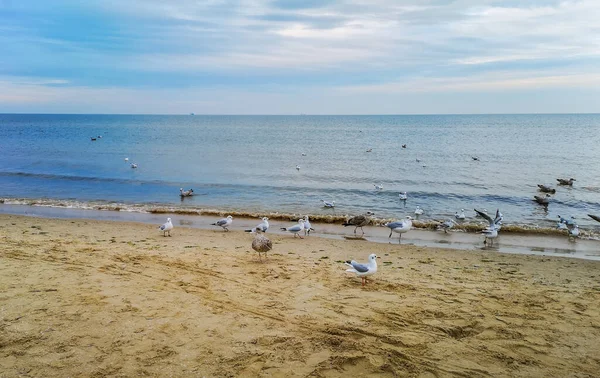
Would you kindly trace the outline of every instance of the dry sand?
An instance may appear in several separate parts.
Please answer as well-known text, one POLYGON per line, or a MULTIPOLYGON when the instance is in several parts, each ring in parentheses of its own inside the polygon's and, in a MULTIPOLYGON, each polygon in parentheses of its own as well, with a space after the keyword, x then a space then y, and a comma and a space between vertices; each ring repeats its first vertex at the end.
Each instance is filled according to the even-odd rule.
POLYGON ((600 262, 571 259, 450 250, 309 237, 303 241, 288 235, 269 235, 275 248, 263 264, 250 248, 252 237, 245 232, 175 228, 172 237, 163 237, 156 228, 143 224, 77 220, 59 220, 0 215, 0 377, 66 377, 145 376, 176 377, 298 376, 465 377, 585 377, 600 376, 600 262), (380 255, 379 271, 364 288, 340 261, 353 258, 364 262, 370 252, 380 255))

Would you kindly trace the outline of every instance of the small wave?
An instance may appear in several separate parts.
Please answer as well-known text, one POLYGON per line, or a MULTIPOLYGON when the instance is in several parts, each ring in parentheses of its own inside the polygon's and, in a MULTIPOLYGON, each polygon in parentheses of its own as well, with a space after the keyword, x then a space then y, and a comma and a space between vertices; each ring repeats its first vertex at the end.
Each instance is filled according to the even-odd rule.
MULTIPOLYGON (((242 218, 260 218, 266 216, 273 220, 294 221, 306 215, 315 223, 343 223, 352 215, 348 214, 325 214, 291 213, 272 211, 250 211, 192 207, 173 206, 162 204, 130 204, 114 202, 94 201, 61 200, 41 198, 36 199, 24 198, 0 198, 0 204, 15 205, 49 207, 69 209, 126 212, 131 212, 155 214, 176 214, 188 216, 222 216, 229 215, 242 218)), ((552 227, 548 227, 530 224, 506 224, 502 226, 502 233, 536 235, 566 235, 565 231, 552 227)), ((487 227, 487 223, 466 222, 457 225, 452 229, 472 233, 480 232, 487 227)), ((433 220, 413 220, 413 227, 417 229, 430 230, 436 230, 441 222, 433 220)), ((600 229, 590 229, 584 230, 580 228, 582 238, 600 239, 600 229)), ((397 218, 374 218, 371 223, 372 226, 384 226, 389 222, 397 221, 397 218)))

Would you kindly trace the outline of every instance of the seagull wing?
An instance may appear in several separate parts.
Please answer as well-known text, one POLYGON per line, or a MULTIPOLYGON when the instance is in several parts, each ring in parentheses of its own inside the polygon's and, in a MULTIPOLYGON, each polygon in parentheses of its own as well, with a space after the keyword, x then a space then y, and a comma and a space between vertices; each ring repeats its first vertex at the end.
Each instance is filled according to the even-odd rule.
POLYGON ((369 271, 369 267, 363 264, 361 264, 353 260, 349 262, 346 262, 346 266, 347 265, 351 266, 355 270, 360 273, 365 273, 369 271))
POLYGON ((599 222, 600 222, 600 216, 597 216, 592 214, 588 214, 589 217, 599 222))
MULTIPOLYGON (((491 227, 493 227, 495 225, 494 221, 487 213, 480 211, 476 209, 474 209, 474 211, 489 222, 490 226, 491 227)), ((497 213, 498 215, 498 212, 497 213)))

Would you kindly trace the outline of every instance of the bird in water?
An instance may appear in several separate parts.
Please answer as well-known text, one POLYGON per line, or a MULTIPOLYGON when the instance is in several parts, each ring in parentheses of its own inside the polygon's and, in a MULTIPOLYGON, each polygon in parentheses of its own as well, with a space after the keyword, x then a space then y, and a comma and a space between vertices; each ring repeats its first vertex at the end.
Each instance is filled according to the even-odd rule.
POLYGON ((362 285, 364 287, 367 281, 367 276, 374 275, 377 271, 377 264, 376 259, 378 258, 376 254, 370 254, 369 257, 369 262, 366 264, 362 264, 357 262, 353 260, 344 262, 350 268, 345 271, 357 274, 355 276, 361 277, 362 285))
POLYGON ((539 184, 537 185, 540 191, 545 193, 549 193, 553 194, 556 193, 556 189, 552 188, 549 186, 543 184, 539 184))
POLYGON ((272 243, 267 237, 263 235, 262 230, 258 228, 255 228, 255 234, 254 239, 252 243, 252 248, 257 251, 259 256, 259 260, 262 261, 261 253, 264 253, 266 259, 268 251, 272 250, 272 243))
POLYGON ((573 178, 566 179, 560 178, 555 179, 558 181, 559 185, 561 185, 572 186, 574 181, 577 181, 573 178))
POLYGON ((132 169, 134 169, 138 168, 138 165, 136 163, 132 163, 131 166, 132 169))
POLYGON ((383 186, 380 184, 373 184, 375 188, 375 190, 379 190, 377 191, 383 190, 383 186))
POLYGON ((579 230, 578 225, 574 225, 572 228, 568 229, 569 240, 573 240, 577 238, 579 235, 579 230))
POLYGON ((455 218, 459 220, 465 220, 466 218, 465 212, 464 209, 461 209, 460 212, 455 212, 455 218))
POLYGON ((160 226, 159 228, 162 232, 163 230, 163 236, 171 236, 170 232, 173 228, 173 225, 171 221, 171 218, 167 218, 167 222, 160 226))
POLYGON ((194 193, 193 189, 185 190, 182 189, 184 188, 180 188, 180 196, 183 197, 189 197, 194 195, 194 193))
POLYGON ((323 203, 323 207, 328 208, 334 208, 335 206, 335 201, 327 202, 329 201, 321 200, 323 203))
POLYGON ((440 223, 440 224, 438 227, 438 229, 442 229, 444 230, 444 234, 445 233, 449 232, 447 231, 453 228, 456 223, 455 221, 451 219, 447 219, 446 221, 440 223))
POLYGON ((424 213, 423 209, 420 208, 420 206, 417 206, 414 212, 415 215, 418 216, 423 214, 424 213))
POLYGON ((402 192, 400 193, 399 194, 399 199, 402 201, 406 201, 407 199, 407 192, 402 192))
POLYGON ((360 237, 364 236, 364 232, 363 227, 369 224, 371 220, 371 218, 374 214, 375 213, 369 211, 365 214, 363 215, 359 215, 349 218, 344 224, 343 222, 343 226, 347 227, 348 226, 355 226, 354 234, 356 234, 357 228, 361 228, 362 236, 360 237))
POLYGON ((232 223, 233 217, 230 215, 216 222, 211 224, 212 225, 220 226, 221 227, 227 232, 229 231, 228 228, 232 223))
POLYGON ((550 201, 550 196, 551 195, 547 194, 544 196, 537 196, 539 195, 534 196, 534 200, 539 204, 546 206, 548 206, 550 201))

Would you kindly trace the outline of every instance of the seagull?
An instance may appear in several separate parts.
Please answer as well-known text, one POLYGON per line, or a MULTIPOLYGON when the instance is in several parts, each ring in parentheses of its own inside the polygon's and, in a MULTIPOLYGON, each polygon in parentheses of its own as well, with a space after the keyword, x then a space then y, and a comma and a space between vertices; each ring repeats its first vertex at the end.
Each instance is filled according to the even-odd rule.
POLYGON ((212 225, 214 225, 222 227, 226 232, 229 231, 228 228, 232 223, 233 217, 230 215, 216 222, 211 224, 212 225))
POLYGON ((299 234, 303 229, 304 231, 304 219, 299 219, 297 225, 292 226, 285 228, 279 228, 283 231, 287 231, 294 234, 294 237, 298 236, 302 239, 304 238, 299 234))
POLYGON ((548 206, 550 197, 549 193, 544 196, 534 196, 534 200, 539 204, 546 206, 548 206))
POLYGON ((171 218, 167 218, 167 222, 159 227, 160 230, 163 231, 163 236, 167 236, 167 233, 169 237, 171 236, 170 232, 173 228, 173 225, 171 221, 171 218))
POLYGON ((335 206, 335 201, 328 202, 324 200, 322 200, 322 201, 324 205, 324 207, 329 208, 334 208, 335 206))
POLYGON ((588 214, 588 216, 598 222, 600 222, 600 216, 597 216, 592 214, 588 214))
POLYGON ((417 206, 414 212, 415 215, 417 216, 422 215, 424 211, 418 206, 417 206))
POLYGON ((472 160, 477 161, 479 161, 479 158, 475 156, 471 156, 472 158, 472 160))
POLYGON ((362 215, 355 216, 349 219, 344 223, 343 222, 343 226, 347 227, 348 226, 355 226, 354 234, 355 233, 356 235, 357 228, 361 228, 362 233, 361 237, 364 233, 363 226, 365 226, 369 224, 371 220, 371 216, 375 214, 369 210, 366 214, 362 215))
POLYGON ((466 216, 463 208, 462 210, 461 208, 460 213, 455 211, 455 218, 459 220, 465 220, 466 218, 466 216))
POLYGON ((193 196, 194 194, 193 189, 191 189, 184 191, 183 188, 180 188, 180 196, 182 197, 186 197, 193 196))
POLYGON ((261 253, 265 253, 265 259, 267 256, 267 252, 272 250, 272 243, 267 237, 263 235, 261 229, 257 228, 256 227, 255 231, 255 236, 252 245, 253 249, 258 252, 259 256, 259 260, 261 260, 262 262, 261 253))
POLYGON ((497 209, 495 218, 493 220, 487 213, 474 209, 475 212, 489 222, 489 226, 488 226, 487 230, 495 230, 499 231, 501 227, 502 223, 503 217, 502 213, 499 212, 499 209, 497 209))
POLYGON ((487 209, 483 208, 485 209, 483 209, 480 211, 476 213, 475 217, 481 217, 480 213, 484 213, 487 214, 487 209))
POLYGON ((375 274, 377 271, 377 264, 376 259, 378 258, 376 254, 370 254, 369 257, 369 262, 366 264, 361 264, 353 260, 351 261, 347 261, 344 263, 352 268, 346 270, 346 272, 356 273, 356 276, 361 277, 362 286, 365 286, 367 280, 367 276, 375 274))
POLYGON ((312 228, 308 215, 305 215, 304 220, 304 233, 305 235, 310 234, 310 231, 314 231, 314 228, 312 228))
POLYGON ((407 146, 408 145, 404 144, 403 143, 402 148, 407 148, 407 146))
POLYGON ((552 194, 556 193, 556 189, 550 187, 542 184, 539 184, 537 185, 540 191, 546 193, 552 193, 552 194))
POLYGON ((578 225, 574 225, 573 228, 571 228, 568 230, 569 240, 577 238, 579 234, 579 230, 578 225))
POLYGON ((421 160, 417 158, 416 161, 417 162, 421 162, 421 160))
POLYGON ((298 164, 296 167, 296 170, 300 171, 298 170, 300 170, 300 166, 298 164))
POLYGON ((484 242, 484 244, 487 244, 487 240, 490 239, 490 245, 493 245, 493 239, 497 238, 498 234, 498 229, 494 228, 495 229, 486 229, 482 231, 482 233, 485 237, 484 242))
POLYGON ((135 169, 139 166, 135 163, 132 163, 131 166, 132 169, 135 169))
POLYGON ((568 230, 568 226, 566 224, 559 221, 558 223, 557 221, 557 229, 564 230, 568 230))
POLYGON ((263 221, 254 228, 249 230, 245 230, 245 232, 255 232, 258 230, 264 233, 266 233, 269 227, 269 221, 268 223, 269 218, 265 217, 263 217, 262 220, 263 221))
POLYGON ((403 192, 399 193, 399 199, 405 201, 407 200, 407 192, 403 192))
POLYGON ((575 223, 574 219, 576 218, 572 217, 569 219, 564 218, 559 215, 558 216, 560 225, 561 224, 563 224, 570 228, 577 224, 575 223))
POLYGON ((306 156, 306 153, 302 153, 301 156, 306 156))
POLYGON ((94 137, 89 138, 92 140, 90 141, 95 141, 98 139, 94 137))
POLYGON ((567 179, 560 178, 555 179, 558 181, 559 185, 563 185, 572 186, 574 181, 577 181, 573 178, 567 179))
POLYGON ((129 161, 129 158, 127 157, 123 159, 125 160, 123 161, 129 161))
POLYGON ((390 228, 390 233, 389 238, 391 238, 393 232, 395 232, 399 234, 399 242, 400 242, 402 234, 408 232, 412 227, 412 219, 410 216, 406 216, 406 219, 401 221, 393 222, 385 224, 386 227, 390 228))
POLYGON ((377 185, 379 184, 373 184, 375 188, 375 190, 383 190, 383 186, 381 184, 377 185))
POLYGON ((365 151, 367 152, 372 152, 372 148, 370 148, 365 151))
POLYGON ((445 234, 446 233, 457 223, 455 221, 451 219, 447 219, 447 220, 439 224, 438 229, 443 229, 445 234))

